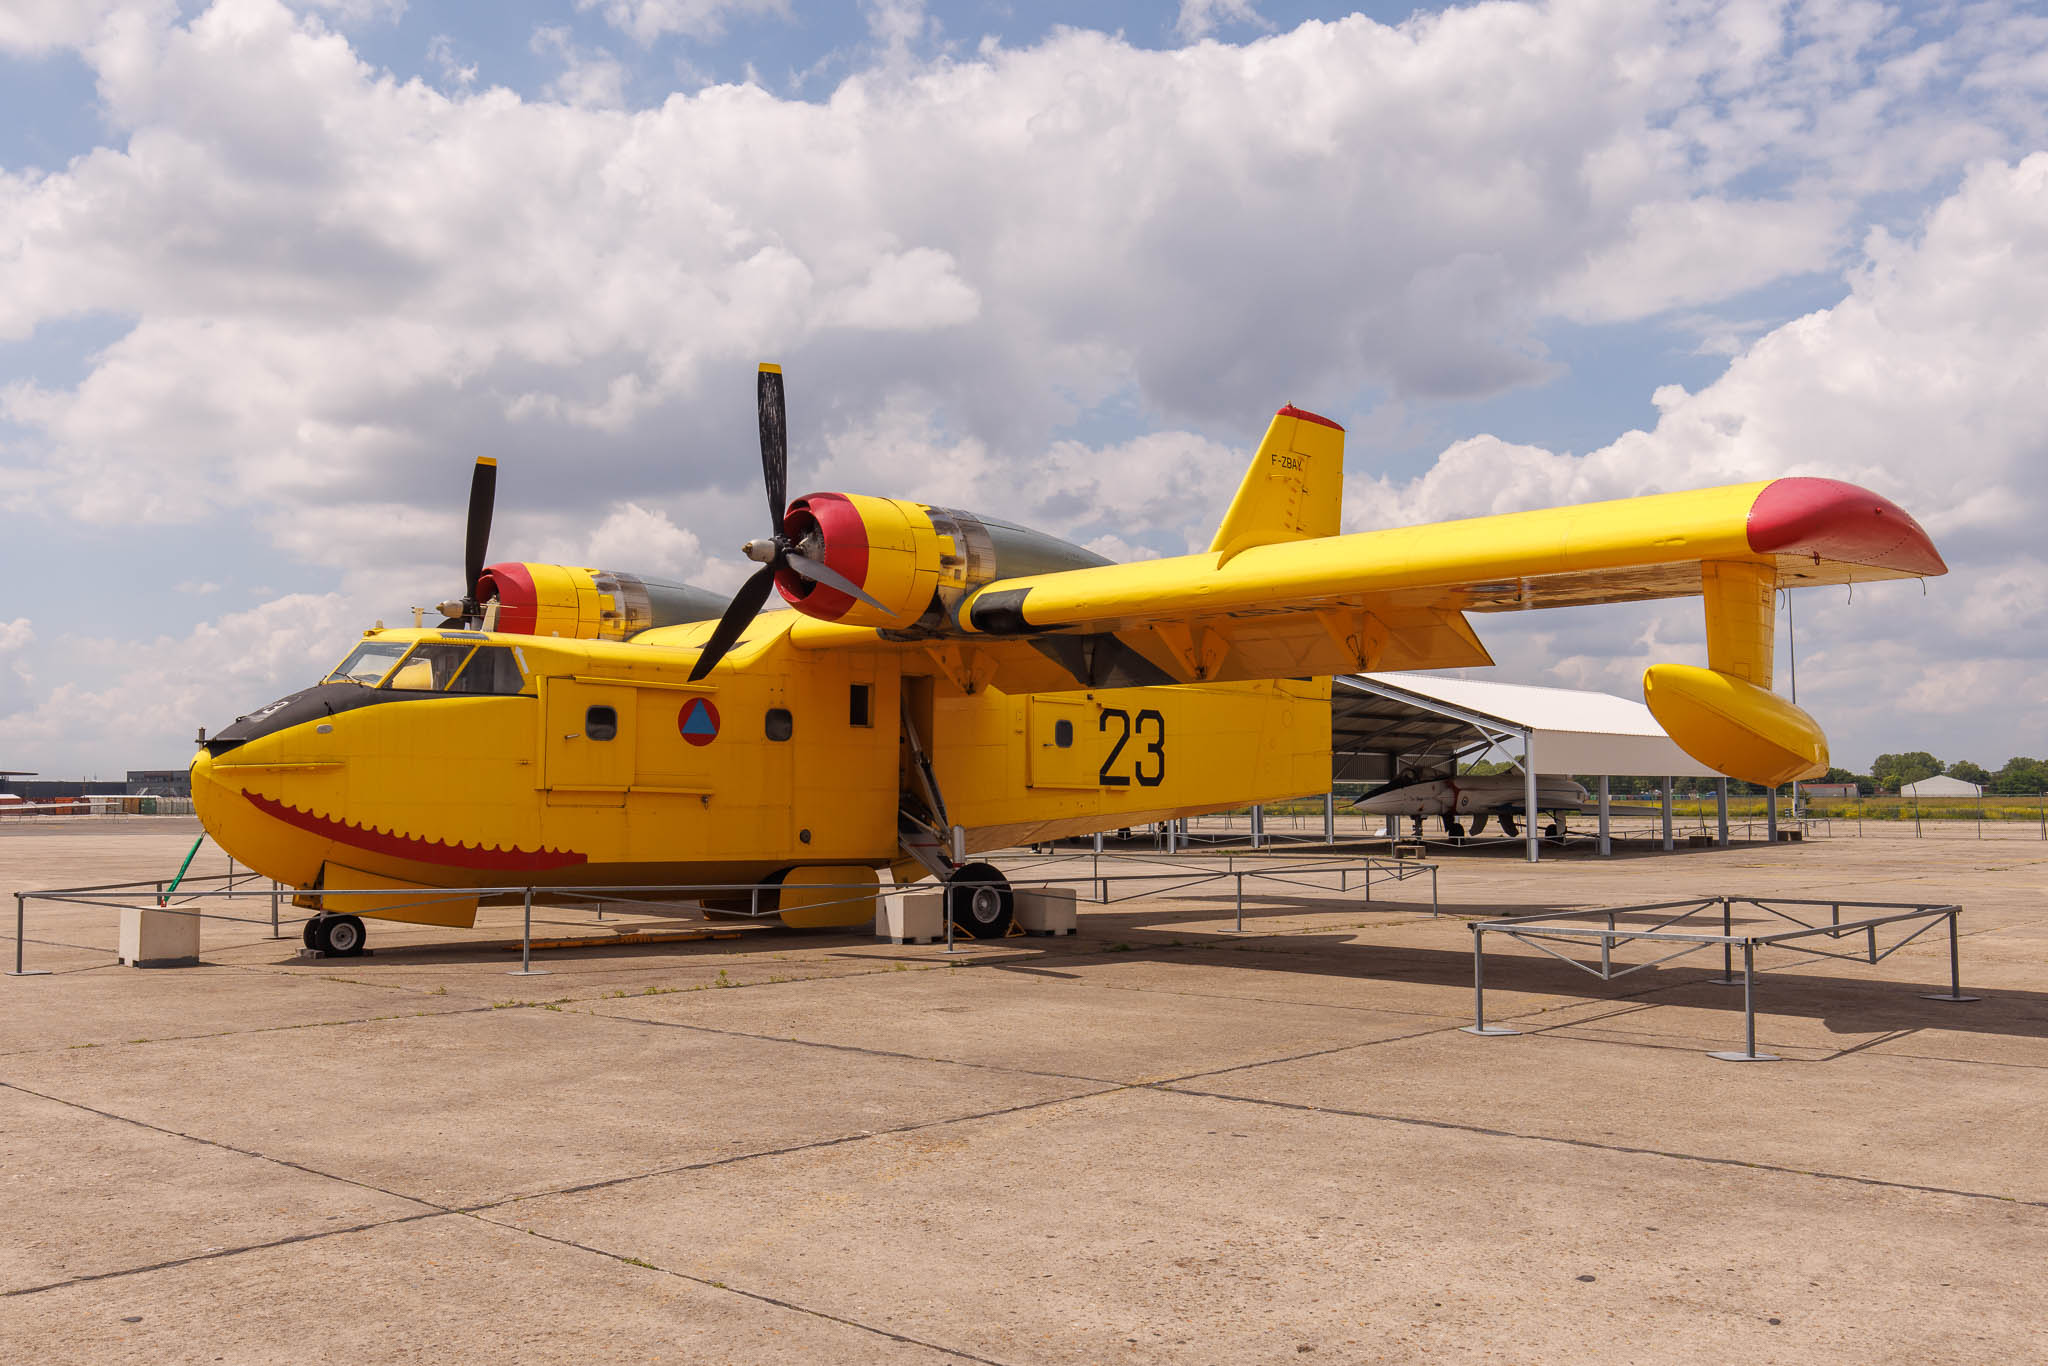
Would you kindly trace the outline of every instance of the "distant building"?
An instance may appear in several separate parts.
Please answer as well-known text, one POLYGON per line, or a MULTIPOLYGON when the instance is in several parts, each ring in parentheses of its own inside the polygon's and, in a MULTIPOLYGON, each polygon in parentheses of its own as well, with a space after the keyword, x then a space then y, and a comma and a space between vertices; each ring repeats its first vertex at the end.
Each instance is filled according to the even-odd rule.
POLYGON ((191 796, 189 770, 128 770, 124 795, 146 795, 187 797, 191 796))
POLYGON ((1803 796, 1810 799, 1853 799, 1859 796, 1859 789, 1855 783, 1802 783, 1799 790, 1803 796))
POLYGON ((20 797, 29 802, 39 802, 53 799, 86 796, 120 796, 129 794, 126 782, 109 781, 51 780, 8 779, 0 781, 0 790, 20 797))
POLYGON ((0 794, 11 794, 30 802, 86 796, 191 796, 189 771, 180 770, 129 770, 125 780, 59 780, 0 775, 0 794))
POLYGON ((1947 775, 1939 775, 1916 782, 1903 785, 1900 790, 1901 797, 1926 799, 1939 798, 1975 798, 1982 795, 1982 787, 1947 775))

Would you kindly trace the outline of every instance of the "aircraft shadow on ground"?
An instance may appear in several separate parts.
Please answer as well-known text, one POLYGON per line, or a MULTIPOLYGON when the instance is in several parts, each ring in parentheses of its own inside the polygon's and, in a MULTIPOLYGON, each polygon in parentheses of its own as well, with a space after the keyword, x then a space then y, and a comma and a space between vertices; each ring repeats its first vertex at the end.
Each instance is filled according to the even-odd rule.
MULTIPOLYGON (((1243 933, 1217 926, 1235 916, 1235 897, 1177 896, 1170 906, 1083 906, 1081 939, 1012 939, 977 947, 972 967, 1080 980, 1067 966, 1081 960, 1137 963, 1199 963, 1369 983, 1388 982, 1454 989, 1445 1012, 1469 1008, 1474 969, 1471 950, 1373 942, 1375 924, 1432 923, 1428 902, 1362 901, 1338 911, 1318 897, 1246 896, 1243 933), (1299 926, 1302 916, 1342 916, 1349 924, 1337 932, 1299 926)), ((1984 997, 1973 1005, 1928 1001, 1919 993, 1948 990, 1947 961, 1939 925, 1917 941, 1931 951, 1887 958, 1869 975, 1840 975, 1790 949, 1758 951, 1757 1010, 1765 1015, 1813 1018, 1834 1034, 1865 1035, 1937 1029, 2048 1039, 2048 992, 1972 988, 1972 958, 1985 952, 1982 941, 1966 936, 1962 944, 1962 990, 1984 997)), ((1562 996, 1638 1009, 1660 1004, 1722 1011, 1739 1031, 1743 991, 1708 981, 1722 972, 1718 946, 1608 982, 1505 940, 1488 944, 1486 978, 1490 1017, 1527 1009, 1526 996, 1562 996)), ((930 946, 893 953, 864 934, 776 929, 750 930, 737 939, 536 950, 534 966, 570 965, 595 953, 637 968, 661 959, 745 961, 759 952, 796 949, 856 951, 861 958, 933 965, 930 946)), ((374 973, 379 966, 482 964, 516 966, 517 940, 389 946, 378 956, 333 961, 355 973, 374 973)), ((1437 924, 1454 933, 1460 920, 1530 914, 1585 913, 1579 906, 1444 903, 1437 924)), ((1614 951, 1617 965, 1657 958, 1672 945, 1640 943, 1614 951)), ((1647 928, 1667 917, 1641 912, 1619 915, 1616 923, 1647 928)), ((571 933, 550 922, 548 937, 572 937, 600 926, 593 922, 571 933)), ((1597 963, 1598 945, 1587 942, 1574 957, 1597 963)), ((1761 928, 1764 922, 1737 920, 1737 928, 1761 928)), ((686 921, 674 928, 703 928, 703 922, 686 921)), ((1348 1004, 1371 1006, 1370 995, 1348 1004)), ((1861 936, 1845 936, 1847 951, 1861 936)))
MULTIPOLYGON (((1111 938, 1109 951, 1136 961, 1171 961, 1197 950, 1210 962, 1215 948, 1242 954, 1249 969, 1458 988, 1468 1009, 1473 981, 1472 951, 1372 942, 1374 913, 1429 920, 1428 904, 1391 902, 1358 905, 1336 914, 1359 914, 1360 928, 1336 934, 1271 925, 1300 915, 1331 916, 1328 901, 1261 896, 1255 908, 1247 898, 1244 933, 1215 931, 1216 920, 1234 916, 1234 897, 1179 898, 1175 908, 1120 911, 1113 906, 1083 912, 1089 936, 1111 938)), ((1985 951, 1981 941, 1966 936, 1961 944, 1962 991, 1983 997, 1970 1005, 1925 1000, 1921 992, 1947 992, 1949 982, 1944 930, 1938 925, 1917 941, 1930 952, 1886 958, 1870 975, 1842 976, 1791 948, 1758 950, 1756 1007, 1761 1014, 1813 1018, 1838 1035, 1934 1029, 2048 1039, 2048 992, 1972 987, 1972 957, 1985 951)), ((1528 993, 1641 1006, 1662 1004, 1724 1011, 1740 1029, 1743 990, 1710 982, 1722 974, 1719 946, 1608 982, 1522 946, 1489 940, 1485 965, 1489 1015, 1512 1014, 1528 993)), ((1533 914, 1577 914, 1576 924, 1596 923, 1578 906, 1442 903, 1440 923, 1533 914)), ((1675 945, 1640 943, 1614 951, 1616 965, 1657 958, 1675 945)), ((1669 915, 1640 911, 1617 916, 1617 925, 1650 928, 1669 915)), ((1553 946, 1585 962, 1598 964, 1597 941, 1553 946)), ((1737 918, 1736 932, 1790 925, 1737 918)), ((1861 943, 1861 935, 1845 935, 1842 950, 1861 943)))

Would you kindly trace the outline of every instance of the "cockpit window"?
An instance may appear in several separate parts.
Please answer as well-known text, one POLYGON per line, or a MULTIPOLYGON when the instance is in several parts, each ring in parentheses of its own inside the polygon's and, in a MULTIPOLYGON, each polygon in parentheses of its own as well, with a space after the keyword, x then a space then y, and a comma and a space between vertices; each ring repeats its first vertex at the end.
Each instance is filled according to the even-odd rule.
POLYGON ((415 647, 383 685, 391 690, 445 692, 472 651, 468 645, 439 642, 423 642, 415 647))
POLYGON ((511 648, 500 646, 477 647, 469 662, 447 690, 452 693, 475 695, 517 695, 524 688, 524 679, 511 648))
POLYGON ((408 641, 379 641, 362 643, 325 681, 347 681, 391 691, 444 693, 454 695, 519 695, 525 687, 525 677, 515 648, 489 645, 475 647, 454 641, 430 639, 413 643, 408 654, 408 641))
POLYGON ((406 642, 371 641, 360 644, 325 681, 350 681, 373 687, 378 684, 391 667, 406 651, 406 642))

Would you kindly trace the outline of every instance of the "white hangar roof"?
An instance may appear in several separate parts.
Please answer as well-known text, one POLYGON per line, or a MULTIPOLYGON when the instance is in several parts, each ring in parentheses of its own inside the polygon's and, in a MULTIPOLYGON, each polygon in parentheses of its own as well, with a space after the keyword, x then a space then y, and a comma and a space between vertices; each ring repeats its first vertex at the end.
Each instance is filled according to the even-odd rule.
POLYGON ((1512 738, 1510 750, 1527 740, 1538 772, 1643 777, 1715 777, 1721 775, 1686 754, 1669 738, 1643 703, 1604 693, 1406 673, 1378 673, 1335 677, 1332 692, 1333 747, 1339 776, 1381 776, 1368 756, 1440 755, 1445 760, 1493 735, 1512 738))

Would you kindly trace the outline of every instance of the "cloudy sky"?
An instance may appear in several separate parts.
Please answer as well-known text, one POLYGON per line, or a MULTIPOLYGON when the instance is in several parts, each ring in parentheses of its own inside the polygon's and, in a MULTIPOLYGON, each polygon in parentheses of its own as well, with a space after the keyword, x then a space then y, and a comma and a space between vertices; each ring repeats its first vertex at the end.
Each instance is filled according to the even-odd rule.
MULTIPOLYGON (((744 573, 736 544, 760 529, 753 365, 779 358, 789 374, 793 486, 893 493, 1008 515, 1128 558, 1203 546, 1269 413, 1291 400, 1349 426, 1348 530, 1803 472, 1851 478, 1899 500, 1931 529, 1954 570, 1945 580, 1797 595, 1799 699, 1831 730, 1838 763, 1915 747, 1987 764, 2048 751, 2048 550, 2048 23, 2034 3, 1562 0, 1432 8, 1259 0, 0 0, 0 766, 69 776, 184 763, 191 734, 311 680, 365 624, 456 593, 467 471, 479 452, 503 460, 493 558, 565 559, 730 588, 744 573)), ((1502 677, 1638 694, 1644 663, 1704 660, 1697 605, 1481 618, 1502 677)))

